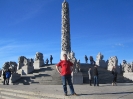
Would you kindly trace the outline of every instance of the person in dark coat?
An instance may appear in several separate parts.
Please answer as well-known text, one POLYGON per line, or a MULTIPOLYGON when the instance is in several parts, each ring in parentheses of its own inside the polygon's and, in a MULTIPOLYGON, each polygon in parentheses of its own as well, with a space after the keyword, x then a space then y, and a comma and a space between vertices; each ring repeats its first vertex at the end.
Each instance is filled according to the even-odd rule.
POLYGON ((89 81, 90 86, 92 86, 91 81, 92 83, 92 73, 91 66, 88 71, 89 81))
POLYGON ((5 85, 6 77, 6 70, 3 70, 3 76, 4 82, 3 80, 3 85, 5 85))
POLYGON ((113 66, 112 71, 113 76, 112 85, 114 85, 112 86, 117 85, 117 73, 118 75, 117 70, 115 66, 113 66))
POLYGON ((7 72, 6 70, 6 84, 9 85, 9 81, 11 76, 11 72, 9 68, 7 72))
POLYGON ((52 63, 53 58, 51 54, 50 56, 50 62, 52 65, 52 63))
POLYGON ((86 54, 85 57, 85 63, 88 63, 88 58, 86 54))
POLYGON ((94 86, 97 86, 95 85, 99 86, 98 75, 98 73, 97 66, 94 66, 93 74, 94 76, 94 86))

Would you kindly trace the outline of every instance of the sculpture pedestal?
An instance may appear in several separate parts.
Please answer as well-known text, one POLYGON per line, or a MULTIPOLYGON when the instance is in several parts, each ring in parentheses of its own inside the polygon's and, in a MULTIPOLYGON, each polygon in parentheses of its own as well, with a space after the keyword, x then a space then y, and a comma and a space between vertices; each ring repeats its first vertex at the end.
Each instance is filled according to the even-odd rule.
POLYGON ((29 74, 30 72, 34 71, 34 67, 32 66, 24 66, 19 70, 17 72, 18 74, 25 75, 29 74))
POLYGON ((33 67, 34 65, 34 69, 40 69, 40 67, 44 65, 44 61, 43 61, 38 60, 34 61, 34 63, 33 67))
POLYGON ((133 72, 126 72, 128 73, 123 73, 123 75, 124 77, 129 79, 133 81, 133 72))
POLYGON ((106 69, 107 67, 107 65, 105 61, 103 60, 98 60, 97 62, 96 60, 96 65, 100 66, 101 67, 106 69))
POLYGON ((15 82, 16 81, 21 78, 21 75, 17 73, 13 73, 10 79, 9 84, 11 84, 15 82))
POLYGON ((72 74, 72 80, 73 84, 83 84, 83 76, 81 72, 75 73, 72 72, 71 76, 72 74))

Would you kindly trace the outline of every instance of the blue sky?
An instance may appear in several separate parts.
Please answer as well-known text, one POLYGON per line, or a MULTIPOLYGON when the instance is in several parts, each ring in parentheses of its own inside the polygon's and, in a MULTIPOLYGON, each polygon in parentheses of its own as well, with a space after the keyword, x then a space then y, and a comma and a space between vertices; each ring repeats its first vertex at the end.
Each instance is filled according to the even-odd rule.
MULTIPOLYGON (((112 56, 117 56, 120 64, 124 58, 128 62, 133 62, 133 4, 133 0, 66 0, 69 2, 70 12, 70 18, 71 40, 71 46, 76 55, 76 58, 81 60, 81 62, 84 62, 84 55, 93 56, 95 60, 97 55, 100 51, 104 56, 104 60, 108 59, 112 56)), ((36 52, 42 52, 44 55, 44 61, 52 54, 54 58, 53 62, 56 63, 60 60, 61 42, 61 5, 64 0, 0 0, 0 67, 2 67, 3 63, 7 61, 14 61, 18 62, 18 56, 25 56, 28 58, 34 58, 36 52)))

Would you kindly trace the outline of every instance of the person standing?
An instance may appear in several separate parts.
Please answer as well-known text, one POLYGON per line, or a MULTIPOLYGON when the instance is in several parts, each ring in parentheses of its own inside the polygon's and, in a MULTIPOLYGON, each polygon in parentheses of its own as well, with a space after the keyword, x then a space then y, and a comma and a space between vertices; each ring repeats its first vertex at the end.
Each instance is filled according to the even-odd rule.
POLYGON ((92 83, 92 73, 91 66, 88 71, 89 78, 89 82, 90 86, 92 86, 91 81, 92 83))
POLYGON ((6 70, 3 70, 3 76, 4 82, 3 80, 3 85, 5 85, 6 77, 6 70))
POLYGON ((94 86, 97 86, 95 85, 99 86, 98 73, 97 66, 95 64, 93 73, 94 77, 94 86))
POLYGON ((65 53, 63 56, 64 60, 61 60, 56 66, 57 71, 61 74, 63 86, 65 96, 67 96, 67 82, 68 84, 70 89, 71 95, 77 95, 74 90, 74 89, 71 78, 71 74, 73 70, 73 63, 68 60, 67 61, 67 56, 65 53))
POLYGON ((11 72, 9 68, 7 72, 6 70, 6 84, 9 85, 9 81, 11 76, 11 72))
POLYGON ((112 82, 112 86, 117 85, 117 73, 118 75, 116 67, 114 65, 112 69, 113 78, 112 82))
POLYGON ((47 66, 49 62, 48 58, 47 57, 46 62, 47 66))
POLYGON ((85 54, 85 62, 88 63, 88 58, 85 54))
POLYGON ((50 56, 50 62, 52 65, 52 63, 53 58, 51 54, 50 56))

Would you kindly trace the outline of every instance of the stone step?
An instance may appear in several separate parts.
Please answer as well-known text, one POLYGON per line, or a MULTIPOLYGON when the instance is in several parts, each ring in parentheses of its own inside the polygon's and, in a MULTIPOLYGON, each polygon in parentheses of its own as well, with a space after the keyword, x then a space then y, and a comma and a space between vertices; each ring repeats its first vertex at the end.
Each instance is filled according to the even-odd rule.
POLYGON ((23 98, 19 97, 6 94, 3 92, 2 91, 0 98, 1 99, 29 99, 27 98, 23 98))
POLYGON ((45 94, 41 92, 37 92, 39 91, 35 92, 37 91, 33 92, 20 90, 14 90, 10 89, 0 88, 1 92, 1 94, 2 98, 7 99, 61 99, 61 97, 60 96, 56 97, 55 96, 54 94, 46 94, 45 92, 45 94))

